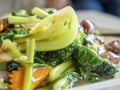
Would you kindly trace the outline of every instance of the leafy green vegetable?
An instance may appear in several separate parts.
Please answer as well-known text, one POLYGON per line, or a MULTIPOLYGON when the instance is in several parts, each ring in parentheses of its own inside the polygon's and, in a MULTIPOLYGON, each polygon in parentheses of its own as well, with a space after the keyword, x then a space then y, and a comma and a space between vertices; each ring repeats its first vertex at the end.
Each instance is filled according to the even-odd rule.
POLYGON ((97 53, 88 47, 84 46, 79 46, 81 47, 76 47, 76 48, 73 53, 72 56, 73 61, 76 67, 78 73, 79 72, 80 74, 82 79, 85 80, 93 82, 101 80, 101 78, 105 78, 105 77, 109 78, 114 77, 114 76, 117 71, 117 70, 113 65, 112 63, 107 60, 102 59, 97 53))
POLYGON ((35 58, 35 62, 38 63, 46 63, 52 66, 55 66, 65 61, 71 60, 71 55, 75 47, 76 49, 77 46, 81 46, 83 44, 85 36, 85 34, 81 32, 79 32, 76 38, 73 43, 66 47, 65 48, 53 51, 41 52, 36 52, 35 58))
POLYGON ((80 73, 83 78, 86 78, 87 74, 94 68, 101 64, 103 60, 98 54, 97 56, 97 53, 91 49, 85 46, 79 46, 81 47, 76 47, 73 52, 72 57, 75 64, 78 72, 80 73))
POLYGON ((102 77, 107 78, 113 78, 114 77, 116 72, 118 72, 118 71, 112 63, 108 60, 104 59, 102 63, 98 66, 95 68, 93 68, 91 72, 95 72, 96 73, 102 77))
POLYGON ((84 46, 79 46, 81 47, 76 47, 74 50, 73 54, 72 55, 74 60, 76 60, 80 65, 86 67, 89 71, 92 67, 93 68, 101 64, 103 60, 97 53, 88 47, 84 46))
POLYGON ((12 28, 8 30, 7 30, 3 33, 0 34, 0 44, 1 46, 3 42, 6 38, 7 39, 14 41, 13 40, 16 35, 27 35, 29 33, 28 30, 28 29, 20 27, 16 28, 12 28))
POLYGON ((102 77, 98 74, 94 72, 90 73, 88 73, 88 74, 84 80, 87 82, 96 82, 102 80, 102 77))
POLYGON ((17 70, 17 67, 23 66, 21 64, 15 61, 9 61, 8 63, 7 61, 6 67, 8 72, 10 72, 14 70, 17 70))

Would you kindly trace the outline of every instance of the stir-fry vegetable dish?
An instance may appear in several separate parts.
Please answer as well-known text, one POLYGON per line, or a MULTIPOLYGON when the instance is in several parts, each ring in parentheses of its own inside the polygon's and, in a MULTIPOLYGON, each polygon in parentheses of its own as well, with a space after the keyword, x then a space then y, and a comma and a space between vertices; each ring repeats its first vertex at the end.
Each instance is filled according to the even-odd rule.
POLYGON ((92 83, 108 79, 115 77, 119 67, 120 61, 120 41, 114 41, 108 44, 95 33, 95 29, 94 25, 88 20, 84 20, 78 23, 77 17, 75 11, 69 6, 58 11, 52 8, 48 9, 41 9, 37 7, 33 8, 31 11, 21 10, 17 12, 12 12, 6 15, 3 15, 0 20, 0 90, 59 90, 72 88, 76 86, 78 82, 92 83), (117 45, 113 43, 117 43, 117 45))

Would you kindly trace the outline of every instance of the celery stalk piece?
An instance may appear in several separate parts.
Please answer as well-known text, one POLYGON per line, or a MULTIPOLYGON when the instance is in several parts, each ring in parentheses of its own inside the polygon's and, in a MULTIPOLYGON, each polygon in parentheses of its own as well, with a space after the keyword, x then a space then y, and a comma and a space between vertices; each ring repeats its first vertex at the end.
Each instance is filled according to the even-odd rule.
MULTIPOLYGON (((33 67, 28 65, 26 65, 25 68, 25 72, 23 85, 23 89, 21 90, 31 90, 31 86, 32 80, 31 81, 32 77, 32 71, 33 67)), ((28 61, 29 63, 33 63, 34 61, 35 45, 35 39, 27 39, 26 44, 27 44, 26 47, 27 45, 26 49, 26 53, 28 57, 28 61)))
POLYGON ((37 7, 33 8, 33 9, 31 13, 40 17, 40 18, 44 18, 48 16, 49 14, 43 10, 37 7))
POLYGON ((8 19, 8 23, 11 24, 19 24, 32 23, 40 22, 40 19, 35 18, 31 17, 26 17, 14 16, 9 16, 8 19))
POLYGON ((68 61, 65 62, 59 65, 54 68, 53 68, 48 77, 49 82, 50 81, 53 81, 60 76, 60 74, 67 70, 68 68, 72 66, 72 62, 68 61))
POLYGON ((5 41, 4 39, 3 46, 5 46, 8 50, 8 51, 11 55, 12 56, 15 58, 19 58, 21 55, 21 54, 18 48, 17 49, 17 45, 16 47, 15 44, 11 41, 7 39, 5 41))

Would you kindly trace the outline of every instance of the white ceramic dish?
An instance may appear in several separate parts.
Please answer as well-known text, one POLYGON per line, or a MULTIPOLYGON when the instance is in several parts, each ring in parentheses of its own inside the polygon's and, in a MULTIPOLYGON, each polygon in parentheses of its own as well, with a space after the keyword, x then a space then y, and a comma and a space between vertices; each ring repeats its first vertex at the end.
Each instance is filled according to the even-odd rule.
MULTIPOLYGON (((118 89, 119 87, 119 89, 116 90, 120 90, 120 74, 120 69, 119 72, 118 72, 116 77, 112 79, 107 80, 98 82, 85 85, 76 87, 68 90, 99 90, 97 89, 102 90, 110 90, 106 88, 112 87, 111 88, 117 85, 118 87, 119 85, 118 89), (104 89, 105 88, 107 89, 104 89)), ((114 88, 114 90, 115 90, 115 89, 114 88)))

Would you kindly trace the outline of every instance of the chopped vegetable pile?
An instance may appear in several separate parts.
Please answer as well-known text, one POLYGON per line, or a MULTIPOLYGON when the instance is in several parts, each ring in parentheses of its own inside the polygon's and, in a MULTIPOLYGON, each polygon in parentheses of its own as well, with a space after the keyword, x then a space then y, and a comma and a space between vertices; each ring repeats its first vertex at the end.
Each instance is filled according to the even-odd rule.
POLYGON ((101 55, 100 51, 109 52, 105 45, 98 37, 94 32, 95 29, 93 24, 88 20, 83 20, 79 26, 76 14, 74 10, 69 6, 58 11, 52 8, 48 9, 41 9, 37 7, 34 8, 29 12, 25 10, 21 10, 17 12, 13 12, 5 16, 1 17, 0 22, 0 90, 56 90, 67 89, 72 88, 76 86, 78 82, 83 81, 87 83, 91 83, 107 79, 114 78, 118 71, 117 67, 120 62, 120 56, 112 52, 114 54, 118 57, 116 62, 113 62, 108 58, 101 55))

